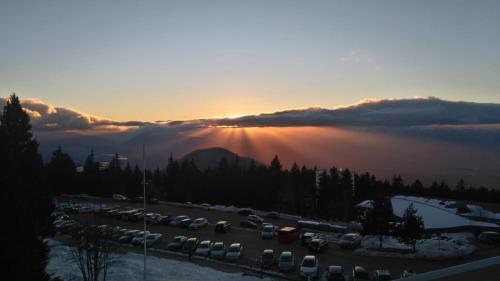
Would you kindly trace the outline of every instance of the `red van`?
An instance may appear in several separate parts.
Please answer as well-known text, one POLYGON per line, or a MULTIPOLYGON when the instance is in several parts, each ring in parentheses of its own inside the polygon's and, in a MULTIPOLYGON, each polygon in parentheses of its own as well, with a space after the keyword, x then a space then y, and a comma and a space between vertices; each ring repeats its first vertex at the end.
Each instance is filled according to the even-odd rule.
POLYGON ((278 230, 278 240, 281 242, 293 242, 299 239, 299 232, 296 228, 292 227, 284 227, 278 230))

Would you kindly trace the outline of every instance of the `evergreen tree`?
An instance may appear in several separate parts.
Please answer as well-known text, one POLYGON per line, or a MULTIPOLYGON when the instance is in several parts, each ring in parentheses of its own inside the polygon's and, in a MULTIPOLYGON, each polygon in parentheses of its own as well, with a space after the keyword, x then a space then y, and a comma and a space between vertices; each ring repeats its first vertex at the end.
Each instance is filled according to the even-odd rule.
POLYGON ((46 179, 48 187, 50 188, 55 195, 59 195, 62 193, 77 193, 74 189, 76 185, 77 174, 76 173, 76 165, 70 156, 62 151, 61 147, 57 147, 59 148, 53 152, 51 159, 46 166, 46 179))
POLYGON ((0 118, 0 209, 2 214, 6 214, 3 218, 3 222, 8 228, 16 231, 3 231, 0 240, 2 247, 0 254, 0 262, 3 266, 2 275, 2 280, 50 280, 45 270, 47 260, 48 248, 43 238, 50 234, 52 229, 51 213, 53 209, 52 196, 47 188, 42 185, 42 164, 41 157, 38 151, 38 144, 31 132, 30 120, 28 114, 23 110, 18 97, 14 93, 8 99, 0 118))
POLYGON ((417 209, 413 207, 413 204, 410 204, 408 208, 406 209, 401 222, 397 228, 396 233, 400 241, 404 243, 412 246, 413 252, 417 251, 416 250, 416 243, 418 239, 421 239, 425 231, 423 222, 422 217, 417 215, 417 209))
POLYGON ((382 248, 383 246, 383 236, 390 234, 390 223, 393 218, 392 206, 389 198, 385 197, 377 196, 373 202, 373 208, 367 212, 365 220, 362 222, 365 233, 379 236, 379 247, 382 248))

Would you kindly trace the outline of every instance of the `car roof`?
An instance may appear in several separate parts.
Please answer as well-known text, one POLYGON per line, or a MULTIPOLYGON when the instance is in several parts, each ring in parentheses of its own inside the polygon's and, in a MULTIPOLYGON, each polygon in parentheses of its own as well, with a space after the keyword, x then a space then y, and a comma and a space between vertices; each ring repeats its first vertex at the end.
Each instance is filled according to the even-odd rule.
POLYGON ((283 251, 281 254, 281 256, 292 256, 292 252, 290 251, 283 251))
POLYGON ((365 268, 361 266, 355 266, 353 270, 358 272, 362 271, 360 272, 367 272, 365 268))
POLYGON ((218 221, 217 224, 223 224, 227 223, 227 221, 218 221))
POLYGON ((224 245, 224 242, 218 241, 220 242, 215 242, 214 245, 224 245))
POLYGON ((242 245, 239 243, 234 243, 230 244, 230 247, 239 247, 242 245))
POLYGON ((174 239, 187 239, 187 237, 185 236, 175 236, 174 239))
POLYGON ((274 253, 274 250, 272 249, 266 249, 262 252, 267 253, 274 253))
POLYGON ((343 271, 343 267, 339 265, 332 265, 328 266, 328 271, 332 273, 342 273, 343 271))
POLYGON ((201 244, 208 244, 212 242, 209 240, 204 240, 199 243, 201 244))
POLYGON ((390 276, 390 272, 387 270, 376 270, 376 273, 380 276, 390 276))
POLYGON ((316 258, 316 256, 312 255, 306 255, 306 257, 305 255, 303 259, 305 260, 308 259, 312 259, 315 260, 316 258))

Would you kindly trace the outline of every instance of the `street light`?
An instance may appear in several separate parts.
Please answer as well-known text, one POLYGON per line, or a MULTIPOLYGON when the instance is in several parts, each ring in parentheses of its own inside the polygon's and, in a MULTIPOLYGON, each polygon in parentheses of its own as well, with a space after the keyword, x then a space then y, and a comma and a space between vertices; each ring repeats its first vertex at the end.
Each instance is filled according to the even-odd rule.
POLYGON ((142 148, 143 164, 143 205, 144 213, 143 217, 144 233, 144 243, 143 241, 144 249, 144 265, 143 267, 144 281, 148 280, 147 279, 146 273, 147 263, 147 242, 146 221, 146 216, 145 218, 146 210, 146 166, 145 149, 145 145, 144 143, 142 148))

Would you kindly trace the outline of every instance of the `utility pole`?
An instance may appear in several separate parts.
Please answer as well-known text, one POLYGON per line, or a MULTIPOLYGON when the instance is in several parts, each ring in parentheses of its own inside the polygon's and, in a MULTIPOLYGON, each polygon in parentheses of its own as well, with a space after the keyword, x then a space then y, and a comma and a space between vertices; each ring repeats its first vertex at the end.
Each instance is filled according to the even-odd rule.
POLYGON ((143 207, 144 211, 143 215, 144 235, 144 243, 143 241, 144 247, 144 265, 143 267, 144 281, 147 281, 146 270, 147 266, 147 242, 146 221, 146 216, 145 218, 146 210, 146 166, 145 149, 145 145, 144 143, 142 148, 143 164, 143 207))

